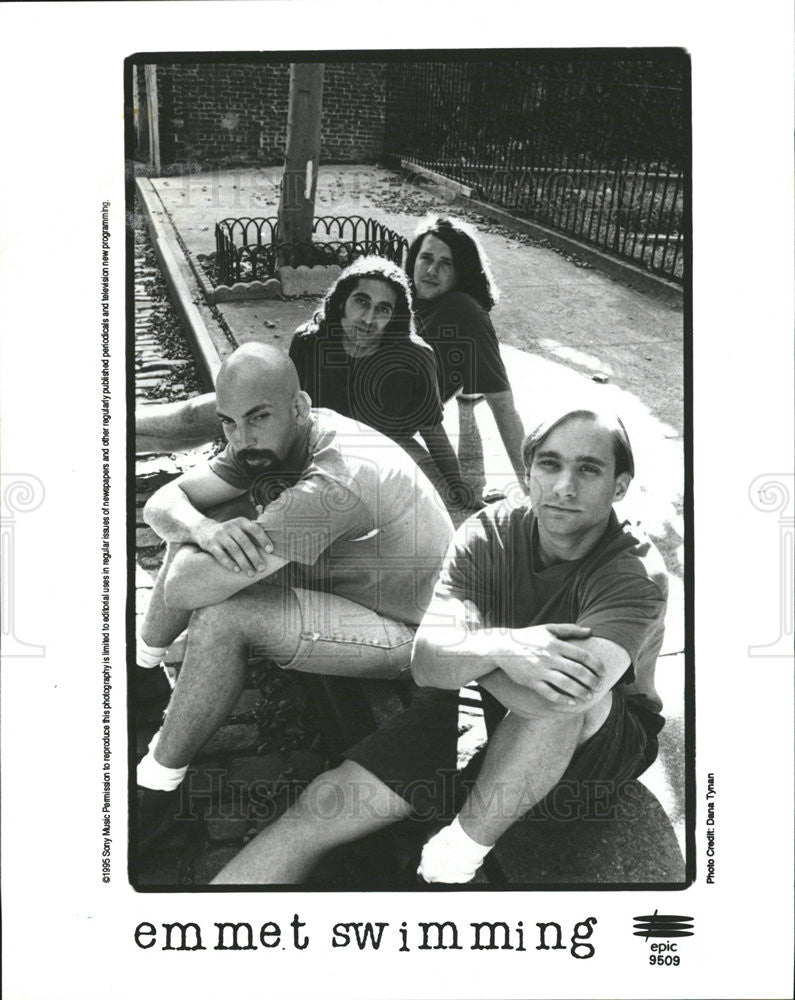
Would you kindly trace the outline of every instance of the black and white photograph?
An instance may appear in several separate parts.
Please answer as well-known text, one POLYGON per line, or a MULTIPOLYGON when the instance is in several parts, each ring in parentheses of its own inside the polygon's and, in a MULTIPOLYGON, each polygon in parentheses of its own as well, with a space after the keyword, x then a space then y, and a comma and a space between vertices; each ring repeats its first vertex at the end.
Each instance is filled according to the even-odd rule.
POLYGON ((0 653, 2 993, 11 1000, 96 1000, 245 994, 253 1000, 616 1000, 787 1000, 792 994, 794 580, 793 345, 795 56, 790 5, 570 0, 566 5, 365 0, 189 0, 153 2, 2 4, 0 87, 5 143, 0 169, 0 407, 0 653))
POLYGON ((685 642, 688 310, 689 58, 673 50, 362 53, 352 60, 329 53, 278 60, 241 54, 135 56, 128 63, 128 160, 135 441, 134 628, 130 717, 137 772, 130 866, 136 888, 301 885, 321 889, 407 889, 438 884, 488 887, 687 884, 687 690, 694 666, 685 642))

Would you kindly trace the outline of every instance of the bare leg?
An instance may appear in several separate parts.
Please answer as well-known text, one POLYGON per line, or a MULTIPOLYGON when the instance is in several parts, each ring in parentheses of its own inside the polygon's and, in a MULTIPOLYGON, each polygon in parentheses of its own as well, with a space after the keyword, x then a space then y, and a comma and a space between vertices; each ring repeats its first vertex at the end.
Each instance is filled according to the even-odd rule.
POLYGON ((520 483, 524 482, 525 471, 522 453, 522 444, 524 437, 524 431, 522 421, 516 409, 514 399, 511 390, 501 392, 484 394, 489 405, 505 448, 517 478, 520 483))
MULTIPOLYGON (((169 646, 187 628, 192 612, 169 608, 166 604, 164 594, 166 575, 181 545, 170 544, 153 588, 140 632, 141 638, 151 646, 169 646)), ((220 522, 239 516, 252 517, 256 516, 246 496, 215 507, 206 513, 214 519, 220 522)))
POLYGON ((222 435, 222 431, 216 412, 215 393, 208 393, 182 402, 138 407, 135 414, 136 432, 136 452, 166 452, 181 451, 200 446, 222 435))
POLYGON ((175 768, 187 766, 200 748, 227 718, 243 689, 247 662, 255 645, 256 655, 287 663, 295 654, 299 640, 301 616, 296 597, 289 588, 262 585, 253 587, 219 604, 195 611, 191 619, 185 657, 155 752, 155 760, 166 767, 175 768))
MULTIPOLYGON (((180 768, 188 765, 197 751, 229 715, 244 685, 246 665, 249 657, 264 658, 288 665, 296 656, 303 626, 302 612, 297 598, 289 587, 264 583, 256 584, 220 603, 195 611, 190 621, 186 654, 154 755, 155 762, 169 768, 180 768)), ((351 642, 349 655, 341 656, 339 645, 335 640, 327 649, 322 641, 314 644, 311 655, 301 660, 296 669, 311 672, 363 677, 394 677, 409 664, 410 642, 405 640, 393 648, 359 641, 351 642)))
POLYGON ((459 815, 459 821, 465 833, 478 843, 492 846, 512 823, 523 815, 559 781, 574 751, 582 721, 579 716, 562 716, 563 724, 549 724, 541 720, 529 720, 509 713, 502 721, 490 740, 484 762, 475 785, 459 815))
POLYGON ((574 715, 551 715, 528 720, 510 712, 502 721, 490 740, 483 765, 475 785, 459 815, 459 821, 465 833, 476 842, 485 846, 494 844, 509 827, 535 805, 560 781, 578 745, 595 733, 607 717, 613 699, 609 695, 587 713, 574 715))
POLYGON ((458 396, 457 400, 459 425, 458 457, 463 475, 476 496, 480 496, 485 486, 483 444, 475 414, 475 407, 479 399, 473 399, 467 396, 458 396))
POLYGON ((180 546, 176 545, 168 545, 166 556, 161 567, 152 590, 140 632, 141 638, 152 647, 169 647, 187 627, 192 612, 167 607, 164 597, 164 585, 168 570, 180 546))
POLYGON ((339 845, 353 841, 406 818, 411 810, 407 803, 372 774, 353 761, 345 761, 340 767, 317 778, 282 816, 250 842, 213 880, 213 884, 292 884, 303 881, 326 852, 339 845))

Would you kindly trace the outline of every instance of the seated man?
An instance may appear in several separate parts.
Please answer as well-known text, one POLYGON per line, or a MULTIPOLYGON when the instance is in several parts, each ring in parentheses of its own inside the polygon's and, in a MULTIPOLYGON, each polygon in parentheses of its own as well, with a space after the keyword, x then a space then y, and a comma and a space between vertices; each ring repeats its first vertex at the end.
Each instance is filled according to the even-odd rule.
MULTIPOLYGON (((500 835, 562 782, 614 781, 616 786, 642 773, 655 760, 662 707, 652 680, 662 641, 668 582, 660 555, 638 527, 618 520, 612 505, 624 497, 635 470, 631 448, 623 423, 615 417, 577 409, 538 426, 523 443, 529 503, 512 509, 506 502, 470 517, 457 533, 415 640, 411 669, 418 684, 453 691, 476 679, 484 692, 487 720, 495 706, 502 717, 491 735, 480 773, 458 816, 425 844, 418 874, 430 882, 469 882, 500 835)), ((326 850, 411 815, 417 790, 442 785, 454 751, 435 733, 449 708, 449 699, 419 698, 414 705, 349 751, 342 766, 319 777, 281 818, 258 835, 217 875, 216 884, 295 882, 303 879, 326 850)))
POLYGON ((376 431, 363 434, 360 425, 327 410, 312 410, 290 359, 277 349, 252 342, 238 349, 222 364, 217 383, 218 413, 229 445, 219 456, 161 488, 148 502, 144 517, 171 546, 153 594, 139 641, 139 674, 160 660, 166 648, 191 620, 185 657, 163 726, 138 768, 141 825, 139 851, 157 836, 193 755, 230 714, 243 686, 249 656, 271 659, 287 669, 361 677, 394 677, 409 666, 411 644, 452 535, 452 524, 437 493, 403 449, 376 431), (239 497, 244 500, 243 513, 222 522, 204 513, 239 497))

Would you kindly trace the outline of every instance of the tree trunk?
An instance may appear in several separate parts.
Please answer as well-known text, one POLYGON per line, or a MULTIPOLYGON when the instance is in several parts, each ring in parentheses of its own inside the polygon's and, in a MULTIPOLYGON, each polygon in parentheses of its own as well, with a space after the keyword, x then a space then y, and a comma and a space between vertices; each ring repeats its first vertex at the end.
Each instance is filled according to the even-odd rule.
MULTIPOLYGON (((278 214, 278 243, 311 243, 321 137, 321 117, 324 64, 291 64, 286 156, 278 214)), ((303 255, 293 263, 312 263, 310 251, 305 260, 303 255)), ((280 252, 280 264, 288 263, 280 252)))

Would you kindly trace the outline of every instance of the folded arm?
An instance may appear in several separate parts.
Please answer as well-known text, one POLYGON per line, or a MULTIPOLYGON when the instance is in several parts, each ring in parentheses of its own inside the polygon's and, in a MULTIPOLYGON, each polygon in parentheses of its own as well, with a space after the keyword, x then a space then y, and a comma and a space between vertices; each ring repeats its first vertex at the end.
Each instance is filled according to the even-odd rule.
MULTIPOLYGON (((197 582, 205 593, 205 582, 210 583, 207 574, 214 570, 213 564, 233 578, 242 578, 235 589, 239 589, 274 571, 271 540, 265 530, 256 519, 245 516, 213 516, 220 505, 243 496, 244 491, 227 483, 205 466, 193 470, 158 490, 144 508, 144 519, 163 539, 171 543, 191 545, 194 558, 202 554, 207 557, 190 559, 188 550, 178 558, 181 584, 189 571, 202 577, 197 582)), ((172 593, 175 607, 198 607, 202 604, 182 603, 181 589, 172 593)), ((223 598, 218 596, 215 601, 203 600, 204 604, 213 603, 223 598)))
POLYGON ((435 596, 416 634, 411 670, 419 685, 456 689, 475 679, 508 708, 523 716, 554 712, 573 713, 586 711, 604 696, 629 666, 629 655, 616 643, 590 636, 590 630, 573 624, 556 623, 515 629, 486 628, 472 602, 435 596))
POLYGON ((488 634, 481 627, 477 610, 471 602, 435 596, 424 615, 416 634, 413 648, 411 668, 414 679, 418 685, 455 690, 490 673, 498 667, 497 657, 498 643, 496 633, 488 634))
POLYGON ((598 682, 588 691, 577 694, 572 692, 562 695, 551 690, 543 695, 538 690, 513 680, 504 670, 499 669, 479 679, 480 685, 491 694, 508 710, 524 718, 534 718, 540 715, 559 714, 580 715, 598 705, 610 692, 630 664, 629 654, 615 642, 597 636, 583 639, 569 638, 568 643, 588 653, 600 662, 601 674, 598 682))
POLYGON ((157 490, 144 507, 144 519, 160 537, 169 542, 190 542, 200 544, 198 537, 205 528, 218 522, 204 513, 216 506, 241 496, 245 491, 226 482, 205 465, 195 468, 157 490))

